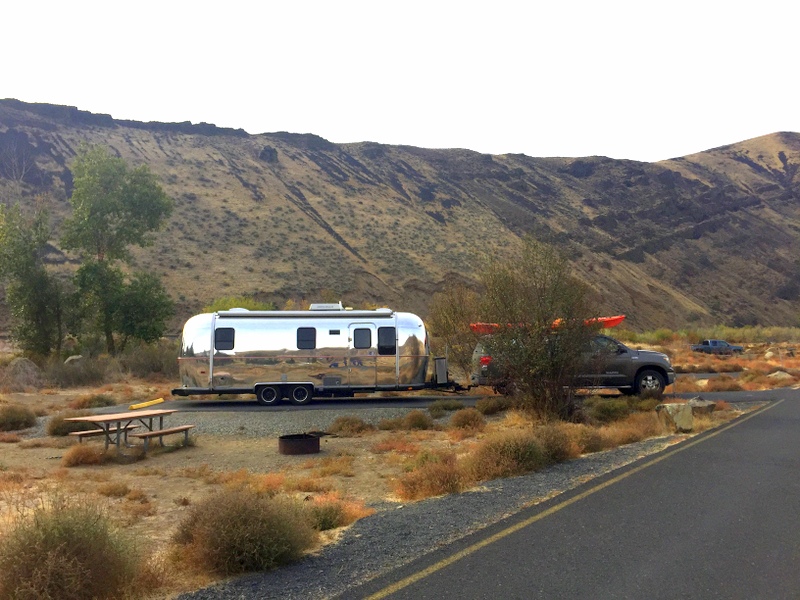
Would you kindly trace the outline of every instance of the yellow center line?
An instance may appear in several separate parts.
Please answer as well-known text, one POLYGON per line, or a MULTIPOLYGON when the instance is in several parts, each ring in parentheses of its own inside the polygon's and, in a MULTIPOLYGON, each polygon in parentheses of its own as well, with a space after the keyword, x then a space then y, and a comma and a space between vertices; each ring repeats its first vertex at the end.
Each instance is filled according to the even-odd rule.
POLYGON ((380 600, 415 583, 436 572, 476 552, 481 549, 561 510, 602 490, 681 452, 710 439, 784 402, 780 400, 759 410, 701 438, 685 444, 680 447, 630 470, 537 514, 505 529, 466 548, 452 555, 369 596, 364 600, 380 600))

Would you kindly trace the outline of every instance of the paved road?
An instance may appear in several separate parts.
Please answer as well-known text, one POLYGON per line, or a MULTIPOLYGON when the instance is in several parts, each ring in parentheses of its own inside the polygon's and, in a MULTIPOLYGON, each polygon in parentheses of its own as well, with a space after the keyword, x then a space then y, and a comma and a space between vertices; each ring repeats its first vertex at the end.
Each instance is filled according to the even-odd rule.
POLYGON ((682 598, 769 599, 800 598, 800 391, 782 390, 755 395, 774 400, 767 407, 724 428, 712 431, 539 505, 343 595, 347 598, 436 599, 442 598, 543 599, 673 599, 682 598))

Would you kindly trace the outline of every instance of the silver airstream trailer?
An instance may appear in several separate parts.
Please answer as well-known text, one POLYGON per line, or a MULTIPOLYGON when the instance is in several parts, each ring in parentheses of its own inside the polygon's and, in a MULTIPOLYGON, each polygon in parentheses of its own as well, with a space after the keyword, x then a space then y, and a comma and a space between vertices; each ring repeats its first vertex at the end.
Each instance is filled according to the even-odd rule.
POLYGON ((286 398, 293 404, 306 404, 314 396, 350 396, 354 393, 387 390, 411 390, 448 385, 446 359, 431 357, 428 337, 423 321, 416 315, 384 308, 373 310, 351 310, 337 304, 313 304, 308 311, 253 311, 238 309, 195 315, 184 326, 179 359, 181 387, 172 390, 173 395, 253 393, 260 404, 273 405, 286 398))

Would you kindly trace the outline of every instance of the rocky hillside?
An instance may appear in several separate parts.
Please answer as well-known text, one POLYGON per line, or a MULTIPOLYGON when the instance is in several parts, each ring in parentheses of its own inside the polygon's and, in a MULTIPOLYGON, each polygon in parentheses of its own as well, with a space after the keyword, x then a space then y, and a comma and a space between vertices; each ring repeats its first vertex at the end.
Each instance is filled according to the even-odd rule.
POLYGON ((71 258, 59 252, 57 238, 58 222, 68 213, 71 185, 70 162, 81 142, 106 145, 133 164, 147 163, 177 203, 172 219, 153 247, 135 252, 135 267, 160 273, 181 310, 175 325, 217 296, 247 294, 281 304, 287 299, 339 297, 349 304, 369 302, 425 313, 432 294, 454 282, 475 282, 481 269, 495 260, 513 257, 525 233, 559 245, 573 262, 576 272, 598 290, 605 312, 629 314, 628 326, 638 329, 706 323, 796 325, 800 306, 800 181, 795 177, 800 160, 800 133, 778 133, 656 164, 603 158, 534 158, 523 155, 487 155, 465 150, 434 150, 372 143, 334 144, 312 134, 271 133, 255 135, 205 124, 122 121, 69 107, 0 100, 0 198, 32 202, 36 196, 51 204, 57 222, 51 260, 69 267, 71 258))

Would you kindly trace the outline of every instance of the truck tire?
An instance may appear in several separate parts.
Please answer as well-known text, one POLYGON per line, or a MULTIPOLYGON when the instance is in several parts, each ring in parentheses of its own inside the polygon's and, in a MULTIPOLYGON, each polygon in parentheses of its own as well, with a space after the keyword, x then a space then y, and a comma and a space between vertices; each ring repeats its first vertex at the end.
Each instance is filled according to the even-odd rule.
POLYGON ((637 374, 634 388, 635 392, 638 396, 644 393, 656 396, 663 394, 665 387, 665 379, 661 373, 652 369, 644 369, 637 374))
POLYGON ((311 401, 313 394, 313 389, 311 386, 299 385, 291 388, 289 396, 290 403, 297 405, 303 405, 307 404, 311 401))
POLYGON ((282 398, 282 394, 279 388, 275 386, 261 386, 256 389, 256 398, 258 403, 265 406, 272 406, 278 404, 282 398))

